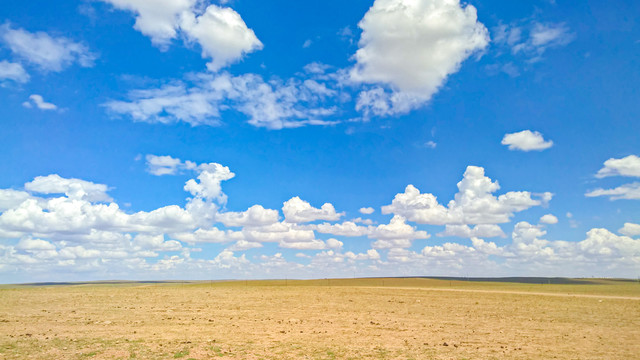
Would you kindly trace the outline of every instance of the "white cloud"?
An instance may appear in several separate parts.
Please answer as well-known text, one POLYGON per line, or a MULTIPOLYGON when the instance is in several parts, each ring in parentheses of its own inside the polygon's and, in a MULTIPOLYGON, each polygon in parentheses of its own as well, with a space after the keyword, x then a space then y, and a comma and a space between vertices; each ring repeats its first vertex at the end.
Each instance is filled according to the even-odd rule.
POLYGON ((434 149, 437 147, 437 143, 433 141, 429 141, 425 143, 424 142, 424 146, 429 148, 434 149))
MULTIPOLYGON (((540 54, 550 47, 555 47, 564 46, 571 42, 574 38, 574 35, 570 33, 568 27, 562 23, 549 23, 545 24, 541 23, 535 23, 530 33, 529 44, 524 46, 525 51, 528 46, 532 47, 540 54)), ((517 52, 520 48, 513 48, 517 52)))
POLYGON ((342 248, 344 244, 340 241, 336 239, 332 238, 329 239, 325 241, 328 248, 333 249, 338 249, 342 248))
POLYGON ((330 67, 329 65, 317 62, 313 62, 304 66, 304 71, 310 74, 321 75, 325 73, 330 67))
POLYGON ((351 222, 358 224, 359 223, 366 225, 372 225, 375 223, 370 219, 364 219, 360 217, 352 219, 351 218, 351 222))
POLYGON ((177 36, 177 28, 180 16, 183 12, 188 11, 196 4, 197 0, 102 0, 111 4, 118 9, 131 11, 136 13, 136 21, 133 27, 145 35, 149 36, 154 44, 158 46, 165 47, 177 36))
POLYGON ((558 222, 558 218, 552 214, 546 214, 541 217, 539 221, 544 224, 557 224, 558 222))
POLYGON ((150 155, 146 155, 147 171, 152 174, 157 176, 168 175, 174 175, 178 173, 179 169, 183 164, 180 159, 169 156, 159 156, 148 154, 150 155))
POLYGON ((17 63, 12 63, 5 60, 1 60, 0 63, 0 80, 12 80, 19 83, 25 83, 29 81, 30 77, 21 64, 17 63))
POLYGON ((623 228, 619 229, 618 232, 623 235, 629 236, 630 237, 639 236, 640 234, 640 224, 630 223, 626 223, 625 222, 623 228))
POLYGON ((202 57, 213 59, 207 65, 209 70, 216 71, 242 58, 245 54, 262 49, 263 45, 256 36, 253 30, 249 29, 239 14, 229 7, 221 7, 212 4, 204 8, 201 2, 193 0, 102 0, 111 4, 116 8, 136 13, 135 29, 150 37, 154 45, 159 46, 161 50, 166 50, 173 39, 181 33, 186 40, 198 43, 202 50, 202 57))
POLYGON ((346 222, 336 224, 324 223, 316 225, 308 225, 308 228, 315 230, 321 233, 326 233, 339 236, 345 236, 352 237, 361 236, 365 235, 369 233, 369 228, 357 225, 355 222, 349 221, 344 221, 346 222))
POLYGON ((282 248, 302 250, 322 250, 326 248, 326 244, 321 240, 313 239, 315 240, 296 242, 282 241, 278 244, 282 248))
POLYGON ((146 250, 159 251, 179 251, 183 248, 179 241, 171 240, 165 240, 163 235, 158 235, 138 234, 133 241, 133 245, 141 248, 146 250))
POLYGON ((32 251, 49 250, 56 250, 56 246, 53 244, 47 241, 39 239, 24 238, 20 240, 16 246, 16 249, 32 251))
POLYGON ((286 223, 278 223, 279 226, 255 227, 247 227, 242 230, 242 233, 248 241, 263 242, 276 242, 282 245, 284 243, 292 243, 315 242, 316 240, 313 230, 295 228, 292 224, 286 223))
POLYGON ((258 39, 253 31, 247 27, 239 14, 229 7, 222 8, 215 5, 209 5, 203 14, 198 16, 190 12, 183 12, 180 26, 191 39, 196 41, 202 46, 202 56, 213 59, 207 64, 207 68, 212 71, 217 71, 240 58, 245 54, 253 51, 262 49, 263 45, 258 39))
POLYGON ((266 209, 260 205, 253 205, 244 212, 230 212, 220 213, 216 215, 216 220, 222 223, 226 226, 236 226, 234 227, 242 226, 255 227, 264 226, 276 223, 279 221, 279 211, 271 209, 266 209))
POLYGON ((542 230, 540 226, 532 225, 526 222, 520 222, 515 225, 512 235, 513 242, 509 247, 516 253, 529 259, 539 257, 549 257, 555 255, 553 248, 548 246, 549 241, 540 238, 546 235, 546 231, 542 230))
POLYGON ((640 182, 636 182, 627 184, 611 189, 605 189, 599 188, 586 193, 585 196, 590 197, 609 196, 610 200, 631 199, 640 199, 640 182))
POLYGON ((338 121, 321 120, 337 112, 337 108, 333 105, 324 104, 337 93, 328 88, 326 83, 305 81, 295 78, 284 81, 274 80, 267 82, 260 76, 255 74, 248 74, 233 76, 227 73, 219 74, 197 74, 190 77, 194 85, 188 86, 183 82, 175 82, 156 89, 130 91, 128 101, 110 101, 102 105, 114 114, 130 116, 133 120, 154 123, 171 123, 182 121, 194 126, 201 125, 217 126, 221 123, 220 119, 222 110, 234 110, 247 116, 249 125, 271 129, 293 128, 310 125, 335 125, 338 121))
POLYGON ((203 243, 224 243, 234 241, 243 241, 244 236, 241 232, 237 232, 230 230, 221 230, 215 227, 209 228, 199 228, 192 232, 186 232, 172 233, 171 237, 190 244, 203 243))
MULTIPOLYGON (((350 252, 350 251, 343 254, 344 257, 350 260, 378 260, 380 259, 380 255, 377 250, 373 249, 369 249, 364 253, 354 254, 356 253, 350 252)), ((335 254, 336 256, 340 256, 342 254, 336 253, 335 254)))
POLYGON ((221 204, 226 204, 227 197, 222 191, 221 186, 221 182, 232 178, 236 175, 227 167, 217 163, 209 163, 200 166, 201 171, 196 179, 191 179, 187 181, 184 187, 184 190, 190 192, 193 196, 205 199, 214 200, 221 204))
POLYGON ((498 46, 505 46, 511 49, 511 53, 515 55, 521 54, 526 57, 529 63, 537 62, 541 60, 544 53, 550 48, 564 47, 574 40, 575 36, 564 23, 541 23, 536 21, 532 21, 523 25, 512 24, 510 25, 501 25, 493 29, 494 41, 498 46))
MULTIPOLYGON (((483 275, 499 276, 536 274, 558 276, 634 276, 640 251, 640 240, 631 237, 640 235, 640 224, 626 223, 618 236, 605 229, 591 229, 583 241, 547 241, 545 226, 519 222, 513 227, 511 243, 500 246, 479 237, 503 234, 494 221, 473 226, 446 223, 445 233, 470 238, 472 246, 452 243, 426 247, 417 252, 410 249, 416 239, 428 239, 430 234, 419 229, 398 213, 386 224, 364 227, 351 220, 340 223, 304 224, 278 220, 278 212, 256 205, 244 211, 219 213, 212 197, 222 194, 219 180, 212 186, 204 185, 184 206, 170 205, 146 212, 125 213, 116 203, 102 204, 108 187, 88 181, 51 176, 38 178, 24 186, 26 190, 0 189, 0 237, 8 241, 0 245, 0 276, 16 281, 21 276, 41 276, 48 279, 59 275, 61 271, 83 271, 82 276, 141 277, 181 277, 209 271, 220 277, 241 277, 259 274, 263 277, 283 277, 294 272, 300 276, 346 276, 357 270, 359 276, 408 275, 425 272, 447 275, 465 275, 465 271, 480 269, 483 275), (258 256, 258 262, 253 262, 233 252, 263 247, 266 241, 282 248, 319 251, 304 264, 288 261, 290 255, 258 256), (346 244, 339 236, 368 236, 373 248, 360 253, 342 252, 346 244), (191 258, 190 253, 201 250, 190 246, 209 243, 228 244, 214 259, 206 255, 199 259, 191 258), (316 239, 316 232, 341 234, 327 240, 316 239), (212 226, 223 219, 226 226, 242 226, 236 231, 212 226)), ((542 194, 543 200, 532 200, 530 195, 493 196, 499 185, 485 177, 481 168, 470 167, 459 185, 460 193, 447 207, 440 205, 450 219, 510 219, 514 211, 520 211, 550 198, 549 194, 542 194)), ((316 208, 299 199, 303 204, 293 209, 296 218, 331 217, 333 222, 341 217, 332 206, 316 208)), ((429 204, 427 195, 418 192, 404 201, 405 209, 415 216, 429 204)), ((230 174, 220 164, 193 164, 188 167, 198 173, 230 174)), ((181 161, 179 167, 188 163, 181 161)))
POLYGON ((406 219, 400 215, 396 215, 391 219, 389 224, 383 224, 371 229, 371 231, 367 237, 378 240, 372 244, 372 248, 403 248, 410 247, 414 239, 427 239, 431 236, 426 231, 418 230, 414 227, 406 223, 406 219))
MULTIPOLYGON (((599 178, 614 176, 619 176, 640 177, 640 157, 633 155, 629 155, 629 156, 619 159, 612 158, 605 161, 604 166, 595 176, 599 178)), ((640 199, 640 182, 634 182, 632 183, 625 184, 612 189, 605 189, 599 188, 586 193, 585 196, 590 197, 609 196, 609 200, 630 199, 640 199)))
POLYGON ((80 66, 87 67, 93 66, 96 56, 84 45, 63 37, 53 37, 44 32, 31 33, 22 29, 12 29, 10 25, 6 24, 0 28, 0 34, 3 40, 14 54, 46 71, 50 71, 59 72, 77 62, 80 66))
POLYGON ((214 92, 202 91, 199 87, 187 90, 184 84, 175 84, 156 89, 131 91, 129 95, 130 101, 111 101, 104 104, 112 113, 130 116, 135 121, 141 121, 153 123, 170 123, 178 121, 183 121, 192 125, 218 125, 220 113, 217 106, 220 96, 214 92))
POLYGON ((310 222, 318 220, 326 220, 333 221, 337 220, 342 216, 344 216, 344 212, 340 213, 336 213, 334 206, 332 204, 328 203, 323 204, 319 209, 313 207, 307 202, 296 196, 284 202, 282 210, 286 221, 290 223, 301 223, 310 222))
POLYGON ((589 231, 586 239, 578 243, 578 246, 581 251, 591 256, 600 256, 608 258, 612 258, 635 259, 637 261, 638 256, 640 256, 640 239, 635 240, 627 236, 618 236, 605 229, 600 228, 596 228, 589 231))
POLYGON ((70 178, 63 178, 56 174, 45 176, 38 176, 32 181, 25 184, 25 188, 27 191, 44 194, 64 194, 71 199, 85 200, 92 202, 109 202, 113 200, 107 193, 108 187, 103 184, 98 184, 80 179, 70 178))
POLYGON ((264 246, 261 243, 257 242, 251 242, 244 240, 240 240, 228 248, 227 249, 231 251, 243 251, 255 248, 260 248, 264 246))
POLYGON ((526 191, 508 192, 497 197, 491 195, 500 188, 497 181, 493 182, 490 178, 485 176, 483 167, 468 166, 464 174, 463 180, 457 184, 459 191, 446 207, 438 203, 436 196, 428 193, 421 194, 419 190, 411 184, 407 186, 404 193, 397 194, 390 205, 382 206, 382 214, 400 214, 409 220, 419 223, 438 225, 487 224, 495 224, 509 222, 514 213, 522 211, 534 206, 542 205, 551 198, 552 194, 548 193, 541 194, 541 200, 533 199, 531 193, 526 191))
POLYGON ((479 238, 473 237, 471 238, 472 244, 474 249, 479 252, 484 254, 501 256, 505 254, 504 249, 499 247, 493 242, 487 242, 479 238))
POLYGON ((10 189, 0 189, 0 212, 13 208, 19 205, 23 202, 31 197, 28 192, 10 189))
POLYGON ((457 72, 464 60, 474 53, 484 49, 489 41, 488 31, 477 19, 476 9, 472 5, 461 6, 459 0, 376 0, 359 24, 362 32, 359 42, 359 48, 354 56, 356 63, 350 73, 351 81, 387 85, 391 88, 392 94, 388 93, 381 88, 365 91, 360 94, 357 106, 360 110, 378 115, 385 115, 408 112, 428 101, 439 89, 449 75, 457 72))
POLYGON ((502 140, 502 145, 508 145, 510 150, 532 151, 533 150, 540 151, 552 147, 554 141, 545 141, 542 134, 536 131, 532 132, 529 130, 525 130, 519 132, 506 134, 502 140))
POLYGON ((448 224, 443 232, 437 234, 437 236, 442 237, 454 236, 458 237, 467 238, 477 238, 482 237, 486 238, 495 237, 504 237, 506 236, 500 227, 500 226, 493 224, 480 224, 475 226, 471 228, 467 225, 454 225, 448 224))
POLYGON ((374 208, 370 207, 363 207, 359 209, 359 212, 363 214, 372 214, 375 210, 374 208))
POLYGON ((56 104, 45 102, 42 96, 37 94, 32 94, 29 98, 30 101, 27 101, 22 104, 24 107, 31 108, 34 104, 38 109, 43 110, 56 110, 57 108, 56 104))
POLYGON ((225 249, 216 256, 212 262, 215 265, 223 269, 236 268, 241 268, 245 266, 249 263, 244 254, 238 257, 234 256, 234 253, 228 249, 225 249))
POLYGON ((613 176, 619 176, 640 177, 640 157, 634 155, 630 155, 621 159, 611 158, 604 162, 604 167, 598 171, 599 172, 595 175, 597 178, 601 178, 613 176))

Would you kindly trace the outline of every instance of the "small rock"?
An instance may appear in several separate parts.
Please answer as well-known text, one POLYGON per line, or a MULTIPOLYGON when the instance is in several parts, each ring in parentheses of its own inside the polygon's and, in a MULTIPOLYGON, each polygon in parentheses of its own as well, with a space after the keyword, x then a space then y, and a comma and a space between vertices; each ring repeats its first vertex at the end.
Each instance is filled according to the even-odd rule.
POLYGON ((445 342, 441 345, 445 346, 449 346, 447 342, 445 342))

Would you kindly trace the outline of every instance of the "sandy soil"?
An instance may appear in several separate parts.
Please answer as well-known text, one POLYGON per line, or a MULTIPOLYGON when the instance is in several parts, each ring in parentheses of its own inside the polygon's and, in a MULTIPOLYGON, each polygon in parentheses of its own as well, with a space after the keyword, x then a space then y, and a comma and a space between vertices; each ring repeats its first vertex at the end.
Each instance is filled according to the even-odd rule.
POLYGON ((222 358, 245 359, 639 359, 640 349, 640 285, 633 283, 620 295, 574 293, 566 286, 555 292, 508 291, 501 288, 464 289, 459 286, 423 288, 380 286, 263 286, 235 284, 92 286, 6 288, 0 290, 0 359, 199 359, 222 358))

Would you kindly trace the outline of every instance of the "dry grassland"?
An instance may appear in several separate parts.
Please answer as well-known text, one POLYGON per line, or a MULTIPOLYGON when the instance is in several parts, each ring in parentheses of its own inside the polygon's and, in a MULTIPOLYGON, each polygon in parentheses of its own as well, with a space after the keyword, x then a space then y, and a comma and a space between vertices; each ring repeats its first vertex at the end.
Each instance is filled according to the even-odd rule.
POLYGON ((0 288, 0 359, 205 359, 220 358, 243 359, 640 359, 640 283, 603 281, 596 285, 539 285, 504 283, 486 283, 420 279, 346 280, 235 282, 224 283, 89 285, 28 287, 8 286, 0 288))

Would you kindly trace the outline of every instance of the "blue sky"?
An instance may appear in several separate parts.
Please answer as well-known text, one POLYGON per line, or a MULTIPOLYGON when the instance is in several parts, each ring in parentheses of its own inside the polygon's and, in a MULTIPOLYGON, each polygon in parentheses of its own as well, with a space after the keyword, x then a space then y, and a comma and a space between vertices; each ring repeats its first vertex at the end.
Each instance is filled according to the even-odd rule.
POLYGON ((636 278, 640 273, 640 106, 637 100, 640 81, 640 5, 630 0, 612 3, 548 1, 528 2, 432 0, 319 1, 98 0, 57 2, 39 1, 4 3, 0 8, 0 233, 0 282, 111 279, 179 279, 431 275, 492 276, 611 276, 636 278))

